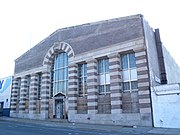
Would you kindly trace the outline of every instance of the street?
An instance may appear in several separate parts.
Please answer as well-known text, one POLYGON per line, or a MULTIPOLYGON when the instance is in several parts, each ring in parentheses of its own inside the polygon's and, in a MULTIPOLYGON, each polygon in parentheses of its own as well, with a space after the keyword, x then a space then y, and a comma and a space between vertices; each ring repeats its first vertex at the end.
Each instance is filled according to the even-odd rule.
POLYGON ((0 135, 128 135, 126 134, 120 134, 116 132, 108 132, 95 130, 85 129, 79 129, 71 127, 54 127, 45 125, 41 125, 29 123, 16 122, 12 121, 13 122, 7 121, 0 121, 0 135))
POLYGON ((43 121, 33 120, 19 119, 5 118, 5 120, 1 119, 0 120, 0 135, 179 135, 180 129, 173 129, 153 128, 144 127, 132 128, 128 127, 112 126, 85 124, 65 123, 53 122, 43 121))

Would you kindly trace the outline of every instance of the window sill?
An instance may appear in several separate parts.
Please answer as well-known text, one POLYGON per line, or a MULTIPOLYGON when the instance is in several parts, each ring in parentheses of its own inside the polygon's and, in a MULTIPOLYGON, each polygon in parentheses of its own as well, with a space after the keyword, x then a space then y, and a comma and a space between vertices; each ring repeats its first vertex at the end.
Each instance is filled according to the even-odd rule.
POLYGON ((126 93, 131 92, 129 93, 133 92, 137 92, 138 90, 139 89, 135 89, 131 90, 123 90, 123 93, 126 93))

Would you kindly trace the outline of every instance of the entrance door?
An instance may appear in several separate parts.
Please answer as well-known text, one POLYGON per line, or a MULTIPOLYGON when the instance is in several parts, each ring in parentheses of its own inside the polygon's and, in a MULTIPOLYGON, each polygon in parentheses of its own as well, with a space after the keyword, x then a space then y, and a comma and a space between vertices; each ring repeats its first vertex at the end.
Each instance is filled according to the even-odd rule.
POLYGON ((0 116, 2 116, 3 112, 3 106, 4 102, 0 102, 0 116))
POLYGON ((63 104, 63 100, 61 98, 60 100, 56 100, 56 118, 61 118, 62 120, 64 113, 63 104))

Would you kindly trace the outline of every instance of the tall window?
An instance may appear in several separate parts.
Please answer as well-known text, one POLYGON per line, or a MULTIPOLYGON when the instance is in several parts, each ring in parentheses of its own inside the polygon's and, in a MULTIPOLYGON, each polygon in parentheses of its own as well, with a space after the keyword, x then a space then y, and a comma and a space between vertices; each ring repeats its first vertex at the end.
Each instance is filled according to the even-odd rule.
POLYGON ((109 63, 108 59, 102 59, 98 60, 98 86, 99 94, 105 94, 110 92, 110 80, 109 67, 109 63))
POLYGON ((53 92, 54 78, 54 62, 56 61, 53 61, 51 68, 51 74, 50 75, 51 81, 50 94, 51 99, 53 96, 53 92))
POLYGON ((78 67, 78 82, 79 96, 85 96, 87 93, 87 82, 86 84, 87 80, 87 64, 79 64, 78 67))
POLYGON ((65 95, 67 94, 68 84, 68 58, 67 53, 61 53, 55 56, 54 64, 53 79, 54 77, 53 82, 53 95, 55 95, 59 93, 65 94, 65 95))
POLYGON ((136 64, 135 53, 128 53, 130 54, 126 54, 122 55, 121 59, 122 71, 123 86, 123 90, 127 90, 131 91, 132 90, 137 89, 137 77, 136 64))
POLYGON ((30 80, 31 78, 29 74, 27 77, 27 93, 26 98, 29 99, 29 95, 30 85, 30 80))
POLYGON ((38 87, 37 96, 39 100, 41 97, 41 86, 42 78, 42 74, 40 73, 38 73, 38 87))
POLYGON ((21 84, 21 78, 18 79, 17 90, 17 94, 18 102, 20 100, 20 96, 21 84))

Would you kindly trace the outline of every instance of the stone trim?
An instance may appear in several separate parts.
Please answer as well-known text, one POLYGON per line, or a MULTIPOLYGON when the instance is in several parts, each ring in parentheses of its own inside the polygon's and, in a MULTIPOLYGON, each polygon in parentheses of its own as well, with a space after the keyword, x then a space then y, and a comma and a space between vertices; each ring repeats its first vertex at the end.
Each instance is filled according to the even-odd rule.
POLYGON ((73 57, 74 56, 74 52, 71 46, 68 44, 64 42, 55 42, 50 49, 49 49, 44 58, 43 65, 51 65, 51 64, 53 61, 54 55, 61 51, 62 51, 66 52, 69 58, 73 57))

